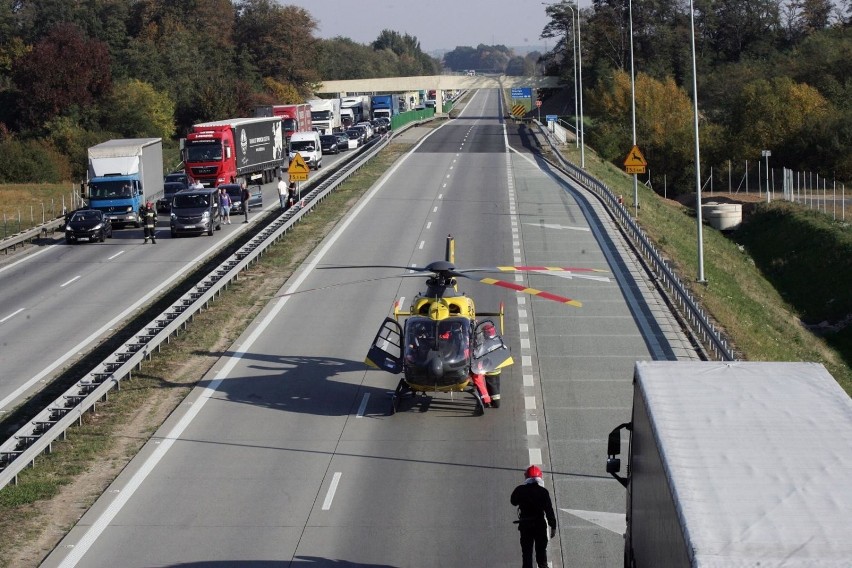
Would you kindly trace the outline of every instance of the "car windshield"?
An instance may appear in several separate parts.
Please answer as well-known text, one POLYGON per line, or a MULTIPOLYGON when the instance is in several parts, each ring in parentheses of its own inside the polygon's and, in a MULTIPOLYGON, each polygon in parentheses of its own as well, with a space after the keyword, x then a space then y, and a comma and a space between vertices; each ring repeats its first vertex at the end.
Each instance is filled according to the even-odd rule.
POLYGON ((90 183, 89 186, 90 197, 103 199, 131 197, 131 188, 127 181, 103 181, 105 182, 90 183))
POLYGON ((324 135, 320 137, 323 144, 332 144, 336 143, 337 140, 335 136, 331 135, 324 135))
POLYGON ((356 139, 360 138, 361 134, 362 134, 360 130, 351 129, 346 131, 346 133, 350 139, 356 139))
POLYGON ((223 156, 221 143, 215 142, 205 142, 203 143, 195 143, 187 145, 186 149, 187 157, 187 162, 196 162, 221 161, 223 156))
POLYGON ((89 221, 100 220, 101 216, 99 212, 91 210, 85 211, 78 211, 72 216, 71 221, 89 221))
POLYGON ((292 142, 291 140, 291 152, 296 152, 300 151, 313 152, 315 149, 314 143, 310 141, 298 141, 292 142))
POLYGON ((207 207, 209 203, 208 196, 196 194, 183 194, 179 193, 175 195, 174 202, 174 207, 179 208, 196 208, 207 207))

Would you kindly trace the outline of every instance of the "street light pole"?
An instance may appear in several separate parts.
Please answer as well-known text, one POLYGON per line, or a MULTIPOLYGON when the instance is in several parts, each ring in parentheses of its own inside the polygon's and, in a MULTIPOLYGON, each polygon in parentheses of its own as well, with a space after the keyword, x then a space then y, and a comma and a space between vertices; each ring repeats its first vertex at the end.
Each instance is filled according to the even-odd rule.
POLYGON ((572 6, 566 4, 566 7, 571 10, 572 16, 572 44, 573 56, 572 63, 574 79, 573 78, 574 90, 574 105, 575 127, 575 147, 579 147, 578 113, 578 98, 577 75, 577 56, 576 27, 574 21, 576 15, 572 6))
POLYGON ((695 158, 696 199, 697 221, 698 261, 698 283, 706 283, 704 273, 703 234, 703 227, 701 195, 701 184, 698 115, 697 72, 695 41, 694 12, 693 0, 690 0, 689 5, 690 13, 691 39, 693 82, 694 132, 695 158))
MULTIPOLYGON (((631 89, 632 121, 633 146, 635 147, 637 143, 636 120, 635 85, 633 40, 632 5, 632 0, 629 0, 629 24, 630 46, 631 89)), ((638 219, 638 174, 634 172, 633 177, 634 201, 634 216, 638 219)))
POLYGON ((583 103, 582 82, 582 59, 581 36, 581 31, 579 5, 578 4, 576 13, 577 25, 577 42, 579 55, 578 62, 579 87, 580 115, 580 136, 581 158, 581 168, 585 170, 585 158, 584 135, 583 103))

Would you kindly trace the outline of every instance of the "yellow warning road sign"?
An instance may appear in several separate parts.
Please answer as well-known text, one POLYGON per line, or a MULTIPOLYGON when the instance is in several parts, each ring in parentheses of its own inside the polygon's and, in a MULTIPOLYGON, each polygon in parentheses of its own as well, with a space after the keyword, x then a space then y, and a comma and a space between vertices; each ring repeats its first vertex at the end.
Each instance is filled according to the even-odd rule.
POLYGON ((306 177, 309 172, 309 168, 304 159, 300 153, 296 153, 289 165, 288 172, 290 175, 296 174, 305 174, 306 177))
POLYGON ((647 162, 636 144, 634 145, 626 157, 623 163, 624 164, 626 173, 631 174, 643 174, 646 172, 647 162))

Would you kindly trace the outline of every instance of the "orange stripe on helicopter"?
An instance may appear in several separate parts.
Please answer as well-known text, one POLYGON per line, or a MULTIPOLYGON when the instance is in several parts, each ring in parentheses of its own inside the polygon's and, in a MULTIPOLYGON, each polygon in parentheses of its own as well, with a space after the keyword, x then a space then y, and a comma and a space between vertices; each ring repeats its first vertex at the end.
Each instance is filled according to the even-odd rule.
POLYGON ((564 297, 548 292, 530 288, 507 282, 490 278, 478 279, 479 282, 496 286, 506 288, 562 303, 577 307, 581 307, 583 305, 579 301, 564 297))

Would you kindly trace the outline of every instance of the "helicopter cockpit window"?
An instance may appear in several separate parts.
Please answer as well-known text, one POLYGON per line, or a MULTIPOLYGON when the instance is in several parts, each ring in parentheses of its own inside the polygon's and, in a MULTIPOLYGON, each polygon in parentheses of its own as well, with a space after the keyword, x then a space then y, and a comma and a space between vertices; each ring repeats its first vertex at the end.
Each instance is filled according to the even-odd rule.
POLYGON ((428 318, 413 317, 408 320, 406 327, 405 359, 410 363, 421 366, 426 363, 430 351, 434 347, 435 341, 435 332, 436 322, 428 318))
POLYGON ((442 359, 447 363, 453 363, 465 361, 470 357, 470 320, 462 317, 457 318, 448 318, 437 322, 438 326, 438 338, 437 342, 438 350, 442 359))

